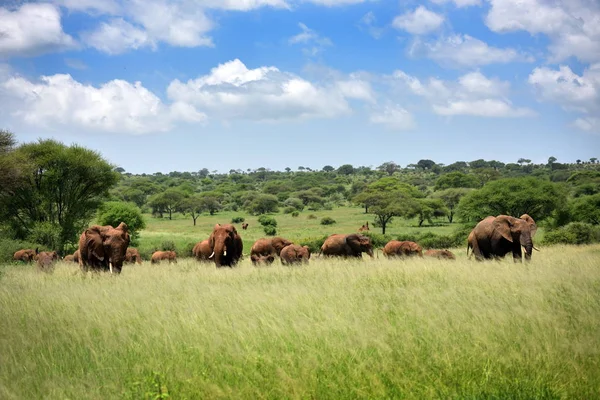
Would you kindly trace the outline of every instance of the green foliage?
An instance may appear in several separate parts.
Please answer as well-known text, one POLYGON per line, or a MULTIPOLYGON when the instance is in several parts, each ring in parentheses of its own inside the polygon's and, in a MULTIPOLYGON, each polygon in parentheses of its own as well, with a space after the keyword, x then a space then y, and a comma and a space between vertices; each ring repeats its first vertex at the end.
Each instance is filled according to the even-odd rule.
POLYGON ((132 242, 131 245, 135 246, 139 236, 139 232, 146 227, 146 223, 140 209, 133 203, 114 202, 106 202, 98 209, 96 221, 100 225, 109 225, 116 227, 122 222, 126 223, 128 227, 132 242))
POLYGON ((180 189, 170 188, 163 192, 154 195, 149 199, 148 204, 152 209, 152 213, 162 218, 164 213, 168 213, 170 221, 172 218, 172 214, 180 210, 182 202, 186 196, 180 189))
POLYGON ((303 211, 305 205, 302 199, 295 197, 290 197, 284 201, 284 206, 293 208, 294 209, 299 211, 303 211))
POLYGON ((269 213, 273 213, 278 212, 278 199, 275 195, 265 194, 258 194, 254 199, 246 208, 249 213, 253 215, 259 215, 269 213))
POLYGON ((464 172, 455 171, 443 175, 438 178, 435 184, 435 191, 447 189, 452 188, 477 188, 481 186, 479 180, 476 176, 463 173, 464 172))
POLYGON ((47 248, 52 249, 59 249, 61 245, 60 226, 51 222, 36 222, 32 227, 29 234, 27 238, 28 241, 34 243, 39 243, 47 248))
POLYGON ((571 244, 578 245, 596 243, 600 242, 600 227, 586 223, 578 222, 573 222, 552 231, 546 232, 543 239, 543 243, 548 245, 561 244, 571 244))
POLYGON ((285 207, 283 211, 284 214, 290 214, 295 212, 299 212, 293 207, 285 207))
POLYGON ((170 240, 166 240, 168 241, 163 241, 160 246, 160 247, 161 248, 156 250, 169 251, 176 251, 177 249, 175 242, 170 240))
POLYGON ((374 248, 383 248, 392 238, 391 236, 386 234, 382 234, 370 231, 366 231, 368 232, 363 232, 360 234, 367 236, 371 239, 371 243, 374 248))
POLYGON ((309 214, 307 217, 307 219, 317 219, 317 216, 314 214, 309 214))
POLYGON ((128 400, 155 400, 170 399, 171 397, 166 383, 166 379, 164 375, 153 371, 149 373, 142 379, 132 382, 127 392, 125 392, 123 397, 128 400))
POLYGON ((473 221, 480 220, 490 215, 499 215, 504 214, 518 217, 526 213, 532 216, 536 221, 540 221, 550 216, 554 210, 566 204, 566 194, 559 185, 553 183, 530 177, 510 178, 493 181, 488 183, 482 188, 466 195, 461 199, 456 213, 465 220, 473 221))
POLYGON ((240 216, 236 216, 231 219, 231 223, 241 223, 245 222, 245 218, 240 216))
POLYGON ((573 200, 570 205, 571 217, 573 221, 591 223, 589 224, 600 225, 600 194, 593 194, 595 195, 579 197, 573 200))
POLYGON ((277 227, 277 222, 275 218, 266 215, 262 215, 258 218, 258 222, 263 226, 270 226, 277 227))
POLYGON ((353 166, 349 164, 347 164, 340 166, 337 170, 338 174, 345 175, 350 175, 354 173, 354 168, 353 166))
POLYGON ((22 239, 30 235, 33 228, 39 223, 46 222, 53 224, 58 230, 59 238, 55 248, 61 253, 66 243, 74 241, 83 228, 95 214, 97 208, 108 195, 108 190, 118 182, 119 174, 113 171, 113 167, 101 157, 99 153, 75 145, 68 146, 53 140, 40 140, 35 143, 24 144, 13 150, 9 148, 8 153, 2 155, 0 165, 8 164, 15 173, 9 174, 8 179, 17 178, 17 185, 0 186, 0 221, 5 221, 11 228, 11 233, 13 237, 22 239))
POLYGON ((293 211, 291 214, 292 217, 298 217, 300 213, 297 211, 293 211))
POLYGON ((263 227, 264 233, 268 236, 274 236, 278 233, 277 232, 276 226, 270 225, 264 225, 263 227))
POLYGON ((298 241, 298 243, 302 246, 308 246, 312 254, 317 254, 321 251, 321 247, 326 239, 327 239, 328 235, 323 235, 325 236, 312 237, 304 238, 298 241))
POLYGON ((0 238, 0 263, 12 262, 14 253, 19 250, 26 249, 34 249, 39 248, 40 252, 46 249, 46 247, 40 244, 26 241, 10 239, 6 238, 0 238))
POLYGON ((331 225, 336 223, 336 222, 333 218, 329 217, 323 217, 320 222, 321 225, 331 225))
POLYGON ((448 188, 450 189, 441 190, 434 193, 432 195, 433 198, 441 199, 448 210, 447 217, 448 215, 448 222, 452 223, 454 218, 456 208, 458 205, 461 198, 468 193, 474 189, 462 188, 448 188))

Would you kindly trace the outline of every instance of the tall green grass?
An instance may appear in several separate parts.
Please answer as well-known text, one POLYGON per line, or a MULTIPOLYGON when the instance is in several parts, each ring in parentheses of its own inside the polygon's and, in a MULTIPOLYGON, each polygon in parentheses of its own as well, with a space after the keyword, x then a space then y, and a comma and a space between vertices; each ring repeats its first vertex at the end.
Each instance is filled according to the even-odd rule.
POLYGON ((53 274, 40 273, 32 266, 5 265, 0 268, 0 399, 119 399, 162 398, 185 399, 272 399, 295 398, 339 399, 408 398, 587 399, 600 398, 600 246, 543 248, 529 264, 515 264, 510 260, 480 263, 466 259, 461 248, 456 262, 427 259, 390 260, 381 258, 348 261, 313 258, 308 266, 290 268, 278 265, 255 269, 247 258, 235 269, 215 269, 213 265, 181 259, 178 264, 126 266, 121 276, 99 275, 82 276, 74 264, 60 263, 53 274))

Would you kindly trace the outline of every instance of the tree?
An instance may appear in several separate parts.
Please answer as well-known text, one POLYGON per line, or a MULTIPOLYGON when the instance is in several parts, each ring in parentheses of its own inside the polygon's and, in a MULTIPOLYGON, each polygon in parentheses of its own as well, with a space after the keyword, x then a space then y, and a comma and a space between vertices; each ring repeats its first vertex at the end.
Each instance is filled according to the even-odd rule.
POLYGON ((455 171, 443 175, 438 178, 435 184, 434 189, 435 191, 442 190, 450 188, 477 188, 481 186, 479 180, 473 175, 455 171))
POLYGON ((206 192, 199 194, 201 201, 203 211, 208 211, 210 215, 214 215, 217 212, 222 209, 221 200, 222 196, 215 192, 206 192))
POLYGON ((449 223, 452 223, 454 218, 456 208, 458 205, 461 198, 468 193, 474 189, 462 188, 451 188, 443 190, 434 193, 431 197, 441 199, 444 203, 448 210, 448 214, 447 215, 449 223))
POLYGON ((551 168, 553 163, 554 164, 557 160, 557 158, 553 156, 552 156, 548 158, 547 166, 551 168))
POLYGON ((101 157, 99 153, 76 145, 68 146, 53 140, 40 140, 35 143, 24 144, 10 152, 9 156, 20 160, 19 167, 18 185, 9 190, 0 188, 0 219, 9 222, 14 238, 25 239, 39 223, 51 224, 58 233, 58 239, 55 248, 59 253, 63 252, 66 243, 74 243, 81 232, 94 215, 98 207, 108 195, 108 190, 118 182, 118 175, 110 164, 101 157))
POLYGON ((436 165, 434 161, 427 159, 422 159, 417 162, 417 166, 422 169, 425 170, 431 169, 432 167, 436 165))
POLYGON ((409 212, 404 215, 405 217, 410 218, 417 217, 418 219, 419 226, 420 228, 426 219, 430 224, 434 224, 432 220, 435 217, 439 217, 444 216, 448 214, 448 210, 441 199, 417 199, 417 206, 410 209, 409 212))
POLYGON ((391 176, 396 172, 400 171, 400 166, 395 163, 396 162, 391 161, 387 162, 386 162, 376 168, 379 170, 388 174, 388 176, 391 176))
POLYGON ((138 207, 142 207, 146 201, 146 194, 139 189, 128 187, 121 192, 121 195, 125 201, 135 203, 138 207))
POLYGON ((600 225, 600 193, 588 196, 584 196, 574 199, 570 205, 572 220, 578 222, 584 222, 596 225, 600 225))
POLYGON ((193 221, 193 225, 196 226, 197 219, 200 215, 205 209, 205 199, 198 195, 196 195, 183 199, 181 205, 181 209, 184 214, 188 214, 192 217, 193 221))
POLYGON ((250 214, 257 215, 264 214, 278 211, 278 200, 276 196, 268 194, 260 194, 255 197, 253 201, 248 205, 247 210, 250 214))
POLYGON ((537 221, 550 216, 554 210, 564 206, 566 202, 566 193, 558 184, 531 177, 511 178, 497 180, 489 182, 482 188, 467 194, 460 200, 457 210, 457 214, 466 220, 477 221, 491 215, 495 216, 503 214, 517 217, 526 213, 530 215, 537 221))
POLYGON ((517 163, 521 165, 525 163, 526 164, 532 163, 530 159, 519 158, 517 162, 517 163))
POLYGON ((169 220, 172 220, 172 213, 179 211, 181 202, 185 197, 183 193, 179 189, 170 188, 163 192, 155 195, 148 201, 148 205, 153 209, 153 214, 158 214, 161 218, 166 211, 169 215, 169 220))
POLYGON ((334 167, 330 165, 327 165, 322 168, 322 170, 325 172, 331 172, 335 170, 335 168, 334 167))
POLYGON ((342 175, 350 175, 354 173, 354 168, 352 165, 348 164, 341 165, 343 166, 338 167, 337 172, 342 175))
POLYGON ((126 222, 131 238, 132 244, 135 244, 139 235, 139 231, 147 227, 141 211, 134 203, 113 201, 104 203, 98 210, 97 215, 97 221, 99 225, 109 225, 116 227, 122 222, 126 222))
POLYGON ((10 195, 16 187, 21 176, 22 170, 18 167, 21 163, 13 152, 16 141, 10 131, 0 130, 0 195, 10 195))
POLYGON ((382 234, 386 233, 387 225, 392 222, 394 216, 412 215, 418 207, 416 201, 404 192, 397 190, 380 192, 376 195, 372 194, 371 201, 372 199, 371 211, 375 216, 375 223, 382 228, 382 234))
POLYGON ((414 198, 423 197, 423 194, 415 187, 401 181, 396 177, 384 177, 370 184, 360 193, 353 197, 354 203, 362 205, 365 209, 365 213, 369 213, 369 208, 377 203, 378 197, 387 192, 398 192, 403 193, 408 197, 414 198))
POLYGON ((590 157, 590 163, 595 164, 593 163, 597 163, 598 159, 596 157, 592 157, 591 159, 590 157))

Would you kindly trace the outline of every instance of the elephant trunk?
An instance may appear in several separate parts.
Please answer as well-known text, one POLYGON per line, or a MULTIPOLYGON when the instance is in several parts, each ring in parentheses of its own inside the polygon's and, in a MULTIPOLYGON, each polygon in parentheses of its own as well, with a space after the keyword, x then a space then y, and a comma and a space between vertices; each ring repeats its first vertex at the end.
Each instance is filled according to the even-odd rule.
POLYGON ((374 258, 374 255, 373 250, 370 246, 368 249, 367 247, 366 253, 372 258, 374 258))
POLYGON ((221 241, 217 241, 213 250, 213 256, 215 263, 216 267, 220 267, 222 265, 225 252, 225 243, 221 241))
POLYGON ((524 234, 526 235, 522 235, 522 241, 523 245, 525 248, 525 258, 526 260, 530 260, 532 255, 533 248, 533 244, 532 239, 530 234, 524 234))

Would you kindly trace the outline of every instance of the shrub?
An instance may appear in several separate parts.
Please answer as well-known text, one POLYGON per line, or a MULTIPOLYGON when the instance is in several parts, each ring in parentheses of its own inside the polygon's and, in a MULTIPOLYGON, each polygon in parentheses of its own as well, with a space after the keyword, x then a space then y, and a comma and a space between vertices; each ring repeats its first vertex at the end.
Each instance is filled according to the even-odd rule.
POLYGON ((163 241, 160 247, 162 251, 176 251, 176 246, 174 242, 172 241, 163 241))
POLYGON ((270 226, 277 227, 277 221, 272 217, 264 215, 263 215, 258 218, 258 221, 261 225, 266 226, 270 226))
POLYGON ((192 257, 193 255, 193 247, 194 247, 196 243, 188 243, 185 245, 183 257, 184 256, 192 257))
POLYGON ((307 217, 307 219, 317 219, 317 216, 313 214, 309 214, 307 217))
POLYGON ((546 232, 543 241, 544 244, 574 244, 578 245, 595 243, 600 242, 600 228, 587 223, 574 222, 555 230, 546 232))
POLYGON ((240 216, 236 216, 231 219, 231 223, 241 223, 245 222, 245 218, 240 216))
POLYGON ((292 213, 297 212, 296 208, 289 206, 287 207, 285 207, 283 211, 285 213, 283 214, 288 214, 292 213))
POLYGON ((292 217, 297 217, 299 216, 299 212, 298 211, 294 211, 291 213, 292 217))
POLYGON ((369 237, 371 240, 372 246, 375 248, 381 248, 385 246, 392 238, 390 236, 381 234, 380 233, 370 232, 363 232, 362 234, 369 237))
POLYGON ((264 231, 267 236, 275 236, 277 233, 276 227, 271 225, 264 225, 263 227, 264 231))
POLYGON ((323 209, 326 210, 333 210, 333 206, 334 207, 332 203, 330 202, 326 202, 325 204, 324 202, 323 209))
POLYGON ((39 243, 45 246, 50 249, 55 250, 59 248, 60 242, 60 227, 56 224, 49 222, 37 222, 33 227, 30 233, 27 238, 29 242, 35 243, 39 243))
POLYGON ((8 239, 0 239, 0 263, 4 262, 8 262, 13 260, 13 256, 16 251, 23 249, 34 249, 39 248, 40 252, 44 250, 40 245, 35 243, 16 240, 8 239))
POLYGON ((135 245, 139 235, 139 231, 145 228, 146 225, 141 210, 134 203, 130 203, 114 201, 104 203, 99 209, 97 213, 97 221, 99 225, 109 225, 116 227, 122 222, 126 223, 131 237, 131 245, 135 245))
POLYGON ((303 201, 299 198, 294 197, 290 197, 284 201, 284 206, 289 207, 291 207, 299 211, 301 211, 304 209, 304 205, 303 201))
POLYGON ((308 246, 311 252, 312 253, 316 254, 320 252, 321 251, 321 247, 325 240, 327 239, 328 235, 324 235, 326 236, 317 237, 313 237, 305 238, 300 240, 299 243, 302 246, 308 246))
POLYGON ((312 202, 308 204, 307 208, 312 211, 317 211, 323 208, 323 205, 320 203, 316 202, 312 202))
POLYGON ((331 225, 336 223, 336 222, 333 218, 329 217, 323 217, 320 222, 321 225, 331 225))

